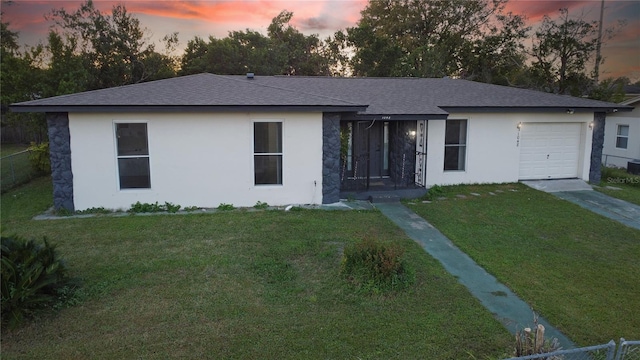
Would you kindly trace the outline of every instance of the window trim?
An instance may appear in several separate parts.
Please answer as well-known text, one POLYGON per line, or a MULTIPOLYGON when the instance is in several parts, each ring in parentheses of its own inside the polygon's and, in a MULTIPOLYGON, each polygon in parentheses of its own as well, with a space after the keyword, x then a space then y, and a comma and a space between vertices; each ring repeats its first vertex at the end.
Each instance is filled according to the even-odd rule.
POLYGON ((445 119, 444 140, 443 163, 443 172, 467 172, 467 162, 469 131, 469 119, 445 119), (449 121, 465 121, 465 135, 464 144, 446 144, 447 125, 449 121), (450 170, 446 169, 446 151, 447 147, 451 147, 464 148, 464 165, 463 169, 450 170))
POLYGON ((630 125, 628 124, 616 124, 615 148, 621 150, 628 150, 628 146, 630 130, 630 125), (626 147, 618 147, 618 139, 620 138, 625 138, 626 140, 626 147), (620 128, 622 127, 626 127, 627 129, 627 135, 621 135, 620 132, 620 128))
POLYGON ((285 123, 284 119, 279 118, 277 119, 254 119, 251 124, 252 128, 251 136, 252 158, 252 164, 253 186, 262 188, 267 187, 280 187, 284 186, 285 180, 284 172, 285 164, 284 154, 285 152, 285 123), (279 153, 257 153, 255 147, 255 123, 281 123, 281 131, 280 135, 281 141, 281 148, 279 153), (266 184, 256 184, 256 156, 280 156, 281 170, 280 183, 266 184))
POLYGON ((152 164, 150 160, 151 148, 151 143, 149 133, 149 120, 114 120, 113 125, 114 147, 116 176, 115 179, 118 191, 130 192, 135 191, 149 191, 153 188, 151 179, 152 169, 152 164), (119 155, 118 150, 118 137, 117 130, 118 124, 146 124, 147 148, 147 155, 119 155), (147 157, 149 164, 149 188, 121 188, 120 174, 119 159, 134 158, 140 158, 143 157, 147 157))

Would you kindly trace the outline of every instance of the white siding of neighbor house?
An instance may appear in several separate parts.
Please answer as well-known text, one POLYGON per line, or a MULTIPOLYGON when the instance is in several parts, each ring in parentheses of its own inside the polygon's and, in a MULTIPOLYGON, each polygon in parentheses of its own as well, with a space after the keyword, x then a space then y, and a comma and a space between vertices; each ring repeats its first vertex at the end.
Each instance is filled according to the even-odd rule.
POLYGON ((640 101, 630 105, 636 108, 631 112, 620 112, 613 114, 607 114, 605 126, 605 138, 603 150, 603 155, 602 162, 607 166, 613 166, 627 168, 627 162, 636 159, 640 159, 640 101), (622 149, 616 148, 617 125, 629 125, 629 136, 627 149, 622 149))
POLYGON ((428 120, 426 186, 460 184, 517 182, 519 178, 520 153, 518 124, 522 123, 523 129, 529 123, 542 123, 546 122, 567 123, 581 123, 580 151, 579 155, 577 177, 587 181, 589 176, 592 136, 592 129, 588 126, 593 120, 593 113, 576 113, 572 114, 544 113, 451 113, 449 119, 467 119, 467 134, 466 167, 465 171, 444 171, 444 158, 445 120, 428 120))
POLYGON ((138 200, 142 203, 169 202, 183 206, 216 207, 223 203, 238 206, 253 206, 259 201, 274 205, 301 204, 318 204, 322 202, 322 113, 226 113, 222 114, 200 113, 115 113, 109 114, 69 113, 75 210, 82 210, 93 207, 103 207, 111 209, 127 209, 138 200), (151 180, 151 189, 119 189, 114 130, 114 122, 147 122, 151 180), (254 185, 253 148, 253 121, 283 121, 283 185, 254 185))

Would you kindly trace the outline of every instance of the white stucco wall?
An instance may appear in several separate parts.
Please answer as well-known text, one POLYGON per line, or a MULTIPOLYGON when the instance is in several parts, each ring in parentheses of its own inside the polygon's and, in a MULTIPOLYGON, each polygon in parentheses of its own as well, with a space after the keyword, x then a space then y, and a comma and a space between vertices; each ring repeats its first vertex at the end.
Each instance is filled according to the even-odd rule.
POLYGON ((428 155, 426 177, 426 186, 460 184, 518 182, 519 172, 520 150, 518 142, 519 131, 517 126, 520 122, 524 128, 528 123, 556 122, 565 123, 581 123, 581 140, 578 171, 578 177, 588 181, 589 174, 592 138, 592 131, 589 125, 593 120, 593 113, 556 114, 550 113, 452 113, 448 118, 452 120, 463 119, 468 120, 467 131, 466 170, 462 171, 443 171, 444 165, 445 120, 428 120, 428 128, 427 151, 428 155))
POLYGON ((137 201, 144 203, 169 202, 183 206, 216 207, 222 203, 238 206, 254 206, 258 200, 273 205, 300 204, 317 204, 322 202, 322 113, 226 113, 222 114, 200 113, 159 113, 147 114, 125 113, 101 114, 69 113, 75 210, 101 206, 112 209, 127 209, 137 201), (114 122, 147 122, 151 179, 151 189, 119 189, 114 130, 114 122), (253 121, 283 121, 283 185, 254 185, 253 150, 253 121))
POLYGON ((607 114, 605 125, 605 138, 603 150, 603 164, 609 166, 613 166, 626 168, 628 161, 635 159, 640 159, 640 102, 630 105, 636 108, 631 112, 620 112, 613 114, 607 114), (629 132, 628 145, 627 149, 616 148, 616 143, 617 129, 618 125, 629 125, 629 132))

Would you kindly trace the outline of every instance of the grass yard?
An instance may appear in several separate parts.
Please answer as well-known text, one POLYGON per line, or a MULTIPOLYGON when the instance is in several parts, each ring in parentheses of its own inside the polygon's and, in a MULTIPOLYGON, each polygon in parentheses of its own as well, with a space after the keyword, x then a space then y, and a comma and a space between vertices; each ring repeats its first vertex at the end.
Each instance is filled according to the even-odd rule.
POLYGON ((407 205, 434 225, 477 262, 522 297, 538 312, 577 343, 584 346, 603 343, 623 337, 627 339, 640 339, 640 238, 640 231, 625 226, 543 192, 537 191, 520 184, 443 187, 445 199, 429 203, 415 202, 407 205), (458 194, 467 195, 461 199, 458 194))
POLYGON ((640 205, 640 176, 634 175, 627 173, 625 169, 613 168, 603 168, 602 179, 599 187, 594 189, 605 194, 639 205, 640 205))
POLYGON ((129 358, 162 359, 168 358, 265 359, 485 359, 509 355, 513 338, 454 278, 380 213, 373 211, 302 211, 222 212, 214 214, 109 217, 44 221, 29 220, 52 204, 50 179, 42 178, 2 196, 2 233, 40 238, 46 235, 55 243, 75 276, 83 278, 85 298, 80 304, 30 322, 18 329, 2 332, 2 359, 118 359, 129 358), (399 243, 406 248, 407 261, 416 273, 416 284, 409 290, 390 295, 370 295, 355 293, 339 274, 342 247, 365 235, 399 243))

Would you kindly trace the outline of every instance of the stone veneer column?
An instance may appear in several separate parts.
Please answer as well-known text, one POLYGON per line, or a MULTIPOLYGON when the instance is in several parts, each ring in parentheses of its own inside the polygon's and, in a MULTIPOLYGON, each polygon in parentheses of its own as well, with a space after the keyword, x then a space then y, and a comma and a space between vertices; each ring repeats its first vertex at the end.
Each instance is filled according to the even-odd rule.
POLYGON ((340 135, 340 114, 323 113, 323 170, 322 168, 323 180, 322 193, 323 197, 322 202, 324 204, 334 203, 339 201, 340 185, 340 150, 341 146, 340 135))
POLYGON ((56 210, 65 209, 69 211, 74 211, 73 190, 73 176, 71 164, 70 135, 68 113, 47 113, 46 117, 48 128, 51 167, 52 173, 54 207, 56 210))
POLYGON ((592 143, 591 160, 589 176, 589 182, 593 184, 599 184, 601 180, 602 153, 603 149, 606 117, 606 113, 600 112, 596 112, 594 115, 594 122, 592 138, 592 143))

